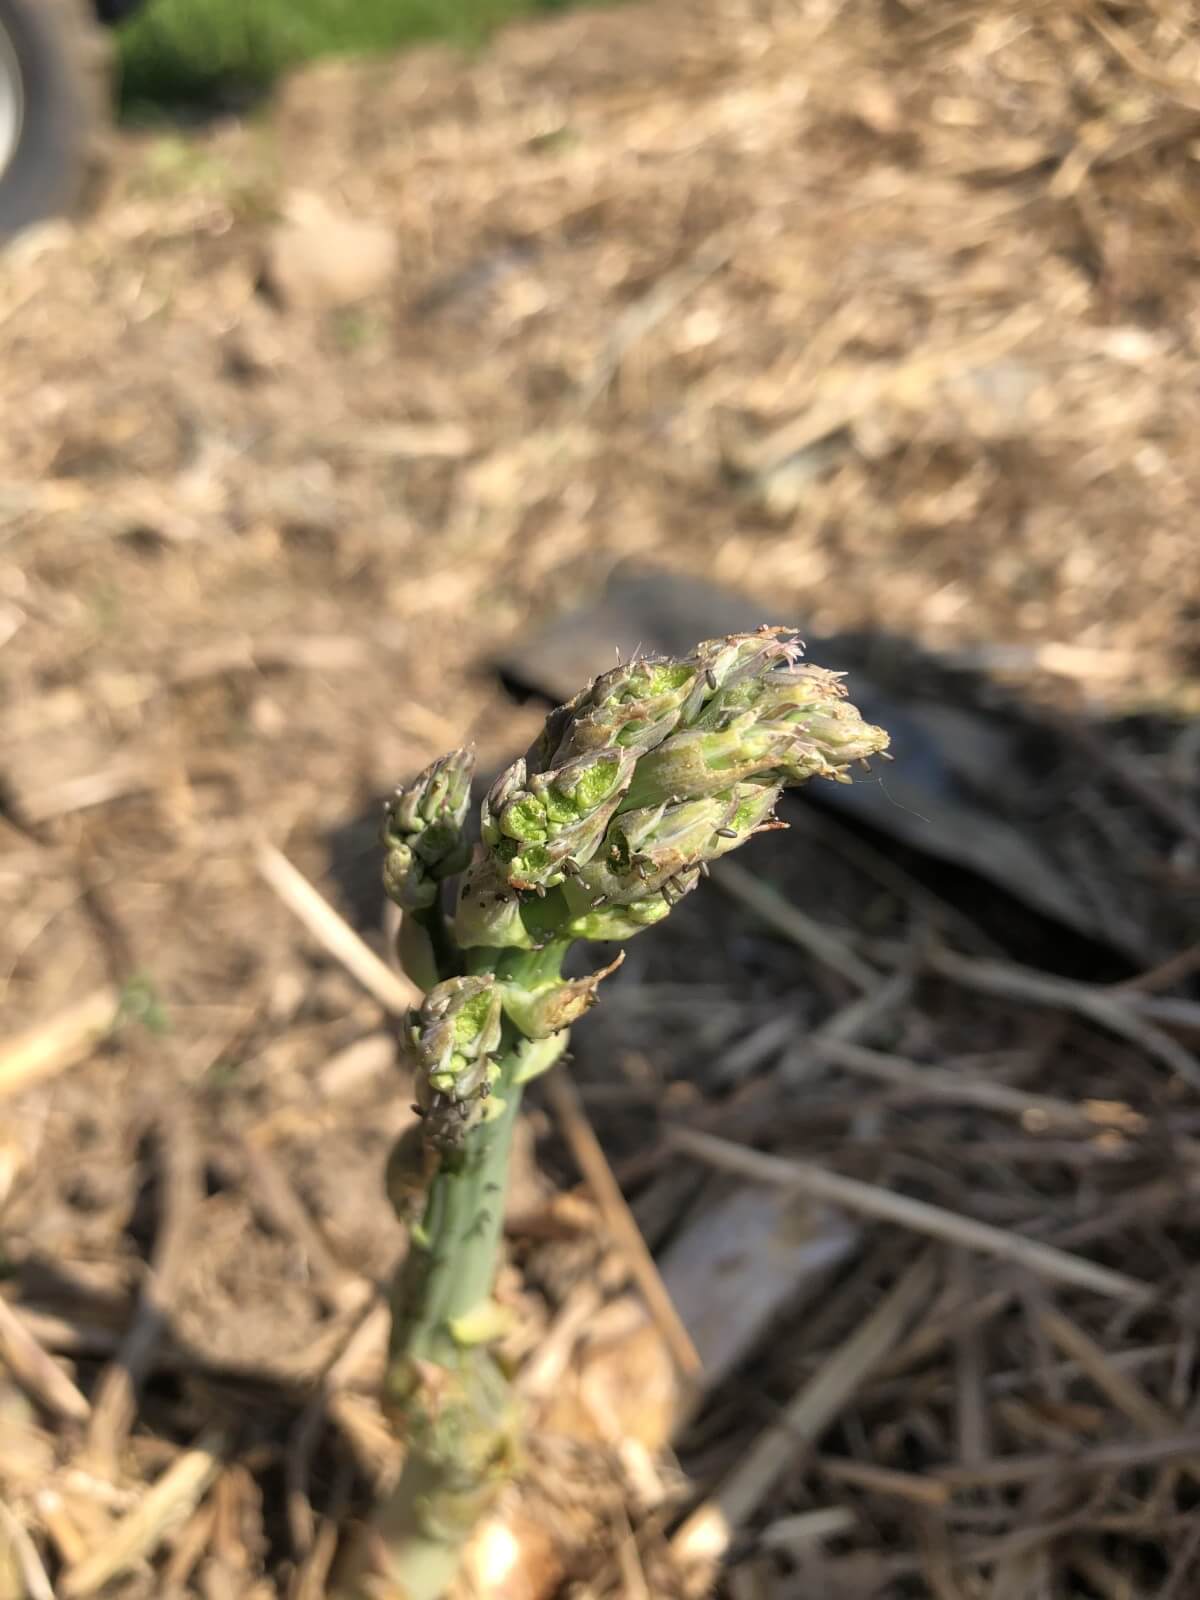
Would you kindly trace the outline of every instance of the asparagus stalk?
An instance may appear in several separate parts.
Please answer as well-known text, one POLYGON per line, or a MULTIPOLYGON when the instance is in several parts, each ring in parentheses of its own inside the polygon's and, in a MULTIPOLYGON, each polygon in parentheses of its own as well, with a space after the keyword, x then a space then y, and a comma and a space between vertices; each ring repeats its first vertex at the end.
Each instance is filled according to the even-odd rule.
POLYGON ((770 827, 781 790, 816 776, 848 782, 848 764, 886 750, 887 734, 863 722, 836 675, 802 662, 802 646, 783 628, 701 643, 687 658, 637 660, 603 675, 548 717, 541 739, 495 782, 481 806, 480 841, 470 852, 464 835, 473 758, 461 749, 435 763, 390 801, 384 822, 385 886, 405 911, 400 953, 411 976, 429 992, 405 1030, 420 1122, 398 1144, 388 1167, 389 1196, 410 1227, 410 1250, 392 1291, 392 1331, 383 1402, 407 1448, 402 1475, 377 1524, 391 1568, 381 1593, 403 1600, 437 1600, 453 1581, 462 1544, 517 1468, 519 1428, 506 1375, 494 1349, 505 1322, 492 1297, 513 1128, 524 1084, 554 1064, 566 1048, 569 1027, 595 1002, 599 984, 622 959, 582 978, 563 978, 563 962, 574 939, 622 941, 661 920, 699 881, 710 862, 770 827), (443 915, 442 885, 460 876, 453 919, 443 915))

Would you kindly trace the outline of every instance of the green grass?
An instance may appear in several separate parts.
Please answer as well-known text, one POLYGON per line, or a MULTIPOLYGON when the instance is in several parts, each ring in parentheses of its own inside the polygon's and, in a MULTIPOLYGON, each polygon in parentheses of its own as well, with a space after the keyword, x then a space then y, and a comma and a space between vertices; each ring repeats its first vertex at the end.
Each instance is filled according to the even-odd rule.
POLYGON ((571 0, 149 0, 144 10, 119 32, 125 109, 216 103, 265 91, 285 69, 323 55, 380 53, 421 41, 444 39, 469 47, 480 44, 496 26, 523 14, 562 9, 571 0))

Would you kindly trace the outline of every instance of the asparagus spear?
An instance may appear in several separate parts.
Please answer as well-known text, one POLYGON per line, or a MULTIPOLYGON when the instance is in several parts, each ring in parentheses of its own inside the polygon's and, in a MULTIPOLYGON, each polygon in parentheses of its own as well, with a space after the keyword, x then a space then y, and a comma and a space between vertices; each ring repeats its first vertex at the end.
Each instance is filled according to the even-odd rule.
POLYGON ((429 991, 405 1034, 421 1123, 398 1144, 389 1167, 389 1194, 406 1218, 424 1200, 392 1297, 392 1332, 384 1401, 407 1448, 402 1476, 380 1519, 395 1597, 436 1600, 453 1580, 461 1545, 516 1469, 520 1433, 506 1376, 493 1348, 504 1322, 491 1297, 504 1203, 511 1133, 524 1084, 560 1059, 570 1027, 596 999, 599 985, 622 958, 583 978, 563 978, 563 962, 574 939, 623 941, 664 918, 716 859, 770 826, 781 791, 816 776, 845 782, 849 764, 886 750, 887 734, 863 721, 836 675, 803 661, 801 643, 785 628, 768 628, 702 643, 688 658, 636 660, 602 675, 549 717, 535 746, 497 778, 481 807, 480 842, 469 851, 465 832, 472 758, 464 749, 442 758, 394 796, 385 815, 385 888, 405 911, 400 953, 412 977, 429 991), (461 873, 453 917, 444 914, 441 885, 461 873))

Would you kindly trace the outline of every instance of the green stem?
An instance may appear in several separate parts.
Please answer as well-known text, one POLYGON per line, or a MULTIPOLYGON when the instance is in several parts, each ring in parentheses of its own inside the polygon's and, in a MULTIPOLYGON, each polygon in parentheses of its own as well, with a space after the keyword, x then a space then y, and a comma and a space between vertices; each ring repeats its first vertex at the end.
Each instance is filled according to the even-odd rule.
MULTIPOLYGON (((490 1118, 471 1127, 458 1149, 443 1151, 428 1188, 421 1224, 412 1229, 408 1254, 392 1289, 392 1327, 383 1402, 405 1444, 405 1467, 374 1524, 388 1556, 390 1594, 397 1600, 439 1600, 453 1582, 464 1545, 513 1472, 517 1431, 509 1382, 489 1346, 500 1330, 491 1297, 502 1232, 512 1136, 522 1095, 522 1074, 534 1066, 530 1051, 553 1054, 562 1048, 562 1038, 532 1046, 507 1023, 490 1118)), ((472 950, 469 955, 473 973, 494 972, 502 982, 530 987, 560 974, 566 944, 549 944, 541 950, 472 950)))
MULTIPOLYGON (((488 1344, 498 1331, 491 1298, 502 1230, 512 1136, 522 1094, 521 1071, 530 1065, 525 1040, 508 1026, 492 1103, 499 1113, 471 1128, 459 1149, 444 1152, 429 1185, 422 1223, 412 1231, 409 1252, 392 1292, 392 1331, 383 1400, 407 1446, 400 1482, 380 1512, 376 1526, 386 1549, 395 1595, 406 1600, 439 1600, 454 1579, 462 1546, 512 1473, 516 1432, 509 1384, 488 1344)), ((507 983, 530 986, 559 975, 566 946, 556 943, 536 952, 500 951, 474 953, 476 970, 492 970, 507 983)))
POLYGON ((383 1400, 406 1444, 405 1463, 397 1485, 375 1520, 397 1600, 439 1600, 454 1580, 463 1543, 490 1506, 511 1472, 514 1432, 508 1383, 486 1342, 486 1323, 503 1220, 508 1161, 521 1090, 505 1084, 512 1067, 508 1058, 497 1093, 505 1102, 500 1115, 470 1131, 459 1152, 445 1155, 429 1186, 423 1222, 413 1230, 408 1255, 392 1291, 393 1322, 383 1400), (479 1324, 478 1334, 467 1325, 473 1317, 479 1324))
POLYGON ((440 978, 451 977, 461 970, 461 958, 450 936, 442 900, 442 887, 439 883, 437 898, 432 906, 415 914, 417 921, 421 923, 428 935, 437 972, 440 978))
POLYGON ((407 1258, 393 1292, 392 1357, 407 1356, 454 1366, 461 1352, 451 1326, 486 1304, 490 1297, 502 1224, 512 1132, 521 1095, 521 1087, 506 1085, 512 1066, 507 1060, 496 1094, 505 1102, 501 1114, 468 1133, 460 1152, 444 1156, 429 1188, 423 1221, 414 1232, 407 1258))
POLYGON ((419 988, 427 992, 443 979, 456 975, 461 969, 461 959, 450 938, 444 913, 439 902, 432 907, 419 910, 407 910, 402 913, 398 935, 397 953, 403 970, 419 988))

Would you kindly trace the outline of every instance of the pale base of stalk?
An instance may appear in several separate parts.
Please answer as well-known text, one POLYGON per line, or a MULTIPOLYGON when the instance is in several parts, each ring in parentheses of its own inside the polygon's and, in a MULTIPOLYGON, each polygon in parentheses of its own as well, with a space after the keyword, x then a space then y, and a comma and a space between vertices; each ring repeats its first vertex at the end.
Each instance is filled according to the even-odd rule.
POLYGON ((417 1503, 428 1495, 437 1495, 437 1486, 417 1462, 406 1468, 394 1494, 378 1513, 374 1522, 375 1546, 390 1570, 388 1575, 373 1580, 369 1588, 360 1591, 363 1600, 420 1600, 446 1595, 455 1580, 462 1556, 461 1542, 421 1537, 417 1503))
MULTIPOLYGON (((493 1403, 470 1409, 469 1420, 479 1428, 470 1441, 463 1440, 465 1461, 451 1461, 410 1447, 398 1485, 374 1518, 374 1549, 387 1574, 369 1591, 374 1600, 438 1600, 448 1592, 458 1572, 466 1541, 493 1509, 515 1466, 515 1412, 507 1381, 489 1352, 481 1346, 472 1359, 478 1369, 465 1376, 472 1387, 480 1378, 493 1403)), ((424 1390, 415 1395, 409 1407, 437 1406, 442 1375, 455 1378, 444 1369, 434 1369, 424 1390)))

